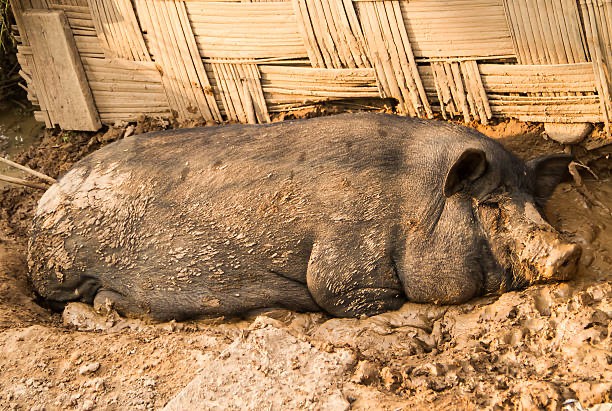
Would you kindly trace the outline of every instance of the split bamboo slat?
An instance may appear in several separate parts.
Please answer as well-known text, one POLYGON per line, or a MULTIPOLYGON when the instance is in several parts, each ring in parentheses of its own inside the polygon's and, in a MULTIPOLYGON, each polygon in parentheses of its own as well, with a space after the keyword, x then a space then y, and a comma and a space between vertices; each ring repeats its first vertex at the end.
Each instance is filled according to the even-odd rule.
MULTIPOLYGON (((612 0, 11 0, 19 33, 18 59, 28 98, 40 108, 35 117, 48 124, 70 128, 70 121, 57 111, 57 100, 47 66, 61 63, 37 55, 45 52, 31 42, 37 35, 28 25, 28 13, 49 10, 61 13, 67 23, 63 43, 69 45, 74 62, 81 62, 81 75, 72 76, 69 91, 85 90, 82 104, 104 123, 111 124, 119 120, 134 120, 143 114, 186 121, 195 120, 267 123, 273 113, 333 100, 395 99, 397 113, 427 118, 437 116, 489 123, 493 117, 512 117, 527 121, 558 122, 605 122, 609 134, 612 117, 612 0)), ((77 63, 70 70, 79 71, 77 63)))
POLYGON ((369 55, 376 70, 383 97, 391 97, 397 99, 399 111, 413 116, 432 117, 432 112, 421 82, 411 46, 405 28, 398 0, 389 0, 386 1, 358 2, 358 12, 361 19, 369 55))
POLYGON ((47 99, 42 81, 33 57, 31 46, 20 45, 18 48, 18 60, 22 69, 20 73, 26 83, 25 87, 28 97, 32 104, 38 106, 39 110, 35 112, 35 117, 37 121, 44 122, 47 127, 53 127, 54 125, 47 109, 49 103, 47 99))
POLYGON ((82 60, 96 107, 97 107, 102 121, 111 124, 119 120, 135 120, 141 115, 171 117, 171 109, 162 82, 161 75, 154 62, 147 62, 117 59, 105 59, 84 57, 82 60))
POLYGON ((212 121, 220 121, 221 117, 215 99, 209 94, 210 85, 198 51, 184 2, 177 2, 170 0, 151 1, 147 0, 136 0, 136 9, 142 25, 149 35, 149 46, 152 50, 160 69, 162 76, 162 82, 172 109, 176 111, 179 120, 186 120, 194 118, 201 118, 212 121))
POLYGON ((518 62, 522 64, 561 64, 586 62, 586 47, 584 35, 581 29, 581 25, 577 3, 571 0, 504 0, 504 6, 513 35, 513 39, 518 62))
POLYGON ((238 59, 253 58, 303 58, 308 57, 305 45, 299 32, 296 16, 291 3, 282 1, 247 3, 186 1, 185 5, 200 53, 205 58, 231 58, 238 59))
POLYGON ((608 133, 612 135, 612 40, 612 2, 605 0, 580 0, 584 20, 587 42, 591 59, 593 63, 598 93, 601 97, 601 108, 608 133))
POLYGON ((415 58, 436 58, 459 57, 487 58, 515 56, 514 50, 510 31, 505 16, 504 10, 500 0, 413 0, 400 2, 403 17, 415 58))
POLYGON ((254 124, 270 122, 270 118, 268 112, 260 80, 260 74, 256 64, 248 63, 229 63, 218 62, 210 64, 215 74, 225 110, 226 116, 232 121, 254 124))
POLYGON ((432 62, 432 70, 435 88, 440 106, 440 110, 443 118, 453 118, 458 115, 462 115, 466 124, 475 119, 483 124, 488 124, 488 120, 492 119, 492 113, 479 71, 478 64, 472 60, 457 62, 432 62))
POLYGON ((298 25, 312 65, 314 67, 339 68, 362 68, 371 67, 366 55, 364 40, 355 10, 350 0, 293 0, 293 10, 298 19, 298 25))
POLYGON ((369 68, 361 69, 323 69, 304 67, 261 65, 260 70, 262 77, 261 82, 266 100, 270 107, 270 111, 282 111, 282 107, 297 103, 304 105, 337 99, 354 98, 374 98, 379 97, 379 93, 374 69, 369 68))
POLYGON ((88 0, 89 5, 92 15, 92 22, 98 37, 104 49, 105 54, 110 58, 120 58, 137 61, 150 61, 150 57, 137 21, 135 13, 130 0, 88 0))

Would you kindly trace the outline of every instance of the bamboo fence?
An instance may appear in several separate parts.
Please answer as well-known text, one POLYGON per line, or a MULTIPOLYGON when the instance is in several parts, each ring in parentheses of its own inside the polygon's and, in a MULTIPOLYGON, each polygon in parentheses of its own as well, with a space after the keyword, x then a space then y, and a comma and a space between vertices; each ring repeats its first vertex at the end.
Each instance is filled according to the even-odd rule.
POLYGON ((35 116, 50 127, 93 130, 120 120, 134 120, 143 114, 184 120, 231 121, 255 123, 270 122, 270 114, 324 101, 387 98, 396 99, 398 113, 428 118, 439 112, 443 118, 461 118, 486 124, 492 117, 511 117, 526 121, 571 123, 582 122, 603 122, 609 135, 612 116, 612 0, 216 0, 11 0, 19 33, 19 59, 29 99, 40 108, 35 116))

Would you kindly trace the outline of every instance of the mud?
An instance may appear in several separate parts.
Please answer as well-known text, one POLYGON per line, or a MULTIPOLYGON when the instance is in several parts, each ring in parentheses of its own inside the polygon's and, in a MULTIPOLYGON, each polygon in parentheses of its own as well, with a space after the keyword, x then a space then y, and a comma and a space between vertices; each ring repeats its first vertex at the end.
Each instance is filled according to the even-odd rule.
MULTIPOLYGON (((590 407, 612 401, 612 322, 612 192, 610 146, 591 151, 575 147, 583 184, 563 183, 556 191, 545 212, 552 224, 584 247, 578 278, 567 283, 552 284, 485 298, 454 307, 407 304, 399 311, 362 319, 333 319, 319 313, 301 314, 279 310, 240 320, 214 319, 196 322, 152 324, 119 318, 116 314, 100 317, 87 306, 72 303, 61 317, 36 305, 25 281, 24 251, 27 229, 39 192, 17 188, 0 189, 0 409, 50 410, 63 409, 245 409, 555 409, 565 408, 590 407)), ((15 158, 56 178, 82 156, 124 134, 130 125, 119 125, 99 134, 47 132, 31 147, 15 158)), ((525 159, 567 149, 542 138, 541 127, 511 122, 480 130, 495 137, 525 159)), ((132 132, 147 131, 146 125, 134 125, 132 132)), ((169 125, 159 123, 151 127, 164 128, 169 125)))
MULTIPOLYGON (((35 120, 31 109, 20 107, 19 105, 6 103, 0 103, 0 155, 11 160, 16 155, 20 153, 26 148, 32 145, 42 132, 43 126, 35 120)), ((19 172, 15 169, 0 163, 0 174, 15 176, 19 176, 19 172)), ((0 182, 0 188, 5 186, 5 183, 0 182)))

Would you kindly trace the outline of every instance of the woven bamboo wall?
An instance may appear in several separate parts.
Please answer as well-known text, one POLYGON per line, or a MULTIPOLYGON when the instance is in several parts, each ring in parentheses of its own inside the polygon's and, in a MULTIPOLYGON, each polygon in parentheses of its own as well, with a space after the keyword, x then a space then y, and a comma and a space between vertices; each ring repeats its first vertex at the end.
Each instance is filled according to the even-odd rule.
POLYGON ((48 64, 62 64, 59 57, 37 58, 40 49, 34 27, 46 14, 33 11, 53 10, 54 31, 59 32, 63 23, 68 29, 67 45, 74 45, 75 70, 85 73, 78 98, 91 96, 93 109, 86 113, 93 129, 97 124, 136 119, 140 114, 188 119, 227 120, 254 123, 269 122, 271 113, 327 100, 366 98, 395 98, 399 113, 429 118, 438 111, 445 118, 457 117, 486 123, 493 117, 512 117, 527 121, 558 122, 604 122, 609 133, 612 111, 612 0, 319 0, 253 1, 103 0, 12 0, 20 35, 19 60, 30 100, 41 108, 36 115, 49 126, 74 127, 74 114, 66 110, 65 103, 76 100, 64 95, 70 87, 51 90, 48 64))

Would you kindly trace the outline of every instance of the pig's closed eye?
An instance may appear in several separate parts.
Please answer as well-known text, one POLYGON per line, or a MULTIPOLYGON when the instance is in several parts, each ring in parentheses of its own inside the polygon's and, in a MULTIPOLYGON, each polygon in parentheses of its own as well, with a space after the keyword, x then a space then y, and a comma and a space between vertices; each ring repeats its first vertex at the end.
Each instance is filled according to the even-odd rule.
POLYGON ((483 197, 478 200, 478 204, 480 205, 484 205, 493 207, 498 206, 499 199, 497 194, 495 193, 489 193, 483 197))
POLYGON ((505 186, 501 186, 486 194, 478 199, 478 205, 485 205, 489 206, 494 207, 498 206, 498 204, 502 199, 506 190, 505 186))

